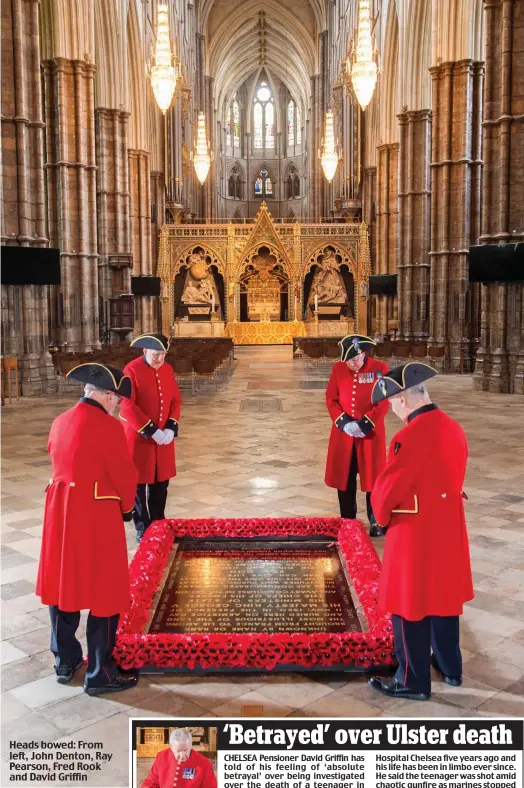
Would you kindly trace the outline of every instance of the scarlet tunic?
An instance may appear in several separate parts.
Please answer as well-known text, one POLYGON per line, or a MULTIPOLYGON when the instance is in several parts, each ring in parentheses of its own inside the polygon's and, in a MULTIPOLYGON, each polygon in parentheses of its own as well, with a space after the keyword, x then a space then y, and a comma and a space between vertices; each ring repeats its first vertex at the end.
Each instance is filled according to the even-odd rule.
POLYGON ((377 480, 372 495, 373 510, 379 524, 388 525, 379 590, 379 604, 382 609, 416 622, 427 616, 456 616, 463 612, 463 604, 474 597, 462 489, 466 468, 468 449, 466 438, 460 424, 438 409, 428 406, 394 436, 389 451, 387 465, 377 480))
POLYGON ((58 605, 61 611, 70 612, 88 609, 97 617, 111 616, 125 611, 130 607, 128 561, 123 515, 133 508, 136 491, 137 474, 129 453, 121 424, 98 406, 80 402, 54 420, 49 436, 48 449, 52 463, 52 479, 47 487, 42 541, 36 593, 45 605, 58 605))
POLYGON ((129 448, 139 473, 138 484, 149 484, 168 480, 176 475, 175 454, 174 441, 166 445, 159 445, 150 437, 156 429, 175 428, 180 418, 181 398, 172 366, 165 362, 157 371, 147 363, 144 357, 139 357, 125 366, 124 374, 130 376, 133 386, 132 398, 123 400, 120 407, 120 414, 123 421, 129 448))
POLYGON ((387 365, 379 360, 367 357, 360 371, 352 372, 345 362, 335 362, 326 391, 326 400, 329 413, 333 422, 329 443, 325 479, 326 485, 342 490, 346 490, 353 448, 355 444, 361 490, 367 492, 372 490, 376 478, 385 465, 386 449, 384 419, 388 409, 388 403, 383 401, 377 405, 371 405, 371 393, 377 378, 377 372, 384 374, 388 371, 387 365), (363 431, 367 433, 365 438, 353 438, 342 431, 339 426, 352 420, 356 420, 363 431))
POLYGON ((170 747, 158 753, 147 777, 142 784, 142 788, 217 788, 217 783, 211 762, 204 756, 192 749, 189 758, 182 763, 178 763, 170 747))

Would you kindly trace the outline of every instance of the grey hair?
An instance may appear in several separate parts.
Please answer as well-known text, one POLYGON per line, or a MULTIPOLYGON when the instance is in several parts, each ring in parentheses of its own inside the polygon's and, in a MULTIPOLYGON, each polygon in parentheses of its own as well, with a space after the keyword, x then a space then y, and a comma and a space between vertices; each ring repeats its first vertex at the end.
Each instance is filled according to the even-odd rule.
POLYGON ((399 395, 404 396, 408 402, 409 401, 414 399, 425 398, 429 397, 428 391, 425 383, 419 383, 399 393, 399 395))
POLYGON ((192 743, 193 742, 191 733, 187 729, 179 728, 171 732, 170 738, 170 744, 171 746, 177 743, 188 743, 191 749, 192 743))
POLYGON ((86 383, 84 387, 84 396, 89 397, 93 393, 100 393, 104 394, 111 393, 107 389, 101 388, 90 383, 86 383))

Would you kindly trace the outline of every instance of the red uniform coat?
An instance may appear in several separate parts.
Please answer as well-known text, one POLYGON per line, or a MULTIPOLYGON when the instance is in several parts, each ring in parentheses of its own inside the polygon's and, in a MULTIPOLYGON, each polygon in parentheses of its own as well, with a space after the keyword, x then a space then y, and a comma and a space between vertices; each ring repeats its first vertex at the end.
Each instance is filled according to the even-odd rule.
POLYGON ((109 616, 126 611, 130 602, 127 548, 122 513, 132 510, 136 493, 137 473, 130 456, 121 424, 97 405, 80 402, 54 420, 49 436, 48 449, 52 463, 52 478, 47 488, 41 551, 36 591, 45 605, 57 605, 62 611, 71 612, 88 609, 97 617, 109 616))
POLYGON ((181 397, 171 364, 165 363, 157 370, 153 369, 142 356, 129 363, 123 373, 131 378, 133 389, 132 398, 123 400, 119 409, 123 421, 129 448, 138 471, 138 484, 151 484, 157 481, 166 481, 176 475, 175 454, 174 441, 167 445, 158 445, 150 436, 154 430, 172 426, 169 422, 178 423, 180 417, 181 397))
POLYGON ((158 753, 147 777, 142 784, 142 788, 217 788, 217 781, 210 761, 204 756, 192 749, 188 759, 179 765, 170 747, 158 753))
POLYGON ((371 491, 378 475, 384 467, 386 458, 386 449, 384 419, 388 409, 388 402, 382 402, 375 406, 371 405, 371 392, 377 379, 376 372, 387 373, 388 366, 379 360, 367 357, 359 372, 353 373, 345 362, 334 363, 326 392, 326 400, 329 413, 333 422, 329 443, 325 479, 327 485, 344 491, 347 485, 353 448, 355 443, 361 490, 367 492, 371 491), (363 431, 369 430, 365 438, 353 438, 342 431, 336 424, 348 420, 345 414, 355 420, 359 421, 363 431))
POLYGON ((460 425, 440 410, 430 406, 411 419, 407 425, 393 437, 386 467, 377 480, 372 495, 373 511, 379 524, 388 525, 379 590, 379 603, 382 609, 416 622, 429 615, 446 616, 461 615, 464 603, 474 598, 462 490, 466 467, 468 450, 466 437, 460 425))

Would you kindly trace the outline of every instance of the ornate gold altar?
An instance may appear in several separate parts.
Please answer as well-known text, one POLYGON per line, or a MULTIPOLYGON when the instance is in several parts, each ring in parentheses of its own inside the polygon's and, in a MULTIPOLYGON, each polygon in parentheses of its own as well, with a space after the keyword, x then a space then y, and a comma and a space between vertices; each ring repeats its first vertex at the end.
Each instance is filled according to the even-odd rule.
MULTIPOLYGON (((365 223, 316 224, 280 223, 274 221, 264 201, 254 221, 246 224, 167 224, 162 227, 157 275, 161 278, 162 332, 169 336, 174 335, 174 284, 176 275, 190 267, 195 255, 199 255, 222 276, 224 281, 226 334, 238 344, 289 344, 294 337, 312 334, 312 321, 302 322, 299 317, 304 314, 304 281, 309 272, 319 268, 319 261, 326 261, 326 275, 319 286, 326 288, 326 281, 335 293, 334 273, 343 266, 350 272, 354 283, 351 317, 339 320, 337 333, 346 334, 356 330, 363 335, 367 333, 368 282, 371 270, 368 235, 365 223), (277 273, 282 285, 281 291, 286 301, 287 322, 278 320, 279 314, 275 282, 267 279, 268 270, 274 277, 277 273), (241 293, 247 293, 249 321, 241 320, 241 293), (264 263, 264 255, 271 261, 264 263)), ((310 297, 307 306, 311 313, 310 297)))

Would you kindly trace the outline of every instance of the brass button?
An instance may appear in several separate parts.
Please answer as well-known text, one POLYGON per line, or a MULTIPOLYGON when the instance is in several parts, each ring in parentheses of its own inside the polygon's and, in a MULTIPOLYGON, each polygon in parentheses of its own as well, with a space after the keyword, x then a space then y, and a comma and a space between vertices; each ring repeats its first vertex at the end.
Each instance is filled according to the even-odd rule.
POLYGON ((70 482, 70 486, 73 487, 75 487, 75 482, 70 482))
POLYGON ((446 493, 442 493, 442 497, 441 495, 442 498, 446 498, 446 493))

